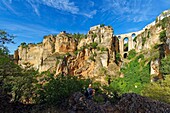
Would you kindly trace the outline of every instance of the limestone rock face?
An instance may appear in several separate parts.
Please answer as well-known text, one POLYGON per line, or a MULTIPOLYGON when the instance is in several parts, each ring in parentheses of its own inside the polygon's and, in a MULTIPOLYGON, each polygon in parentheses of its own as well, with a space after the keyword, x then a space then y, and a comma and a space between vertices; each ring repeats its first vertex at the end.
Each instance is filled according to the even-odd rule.
POLYGON ((170 21, 167 27, 166 34, 167 37, 165 51, 166 55, 170 54, 170 21))
POLYGON ((55 45, 55 52, 64 52, 64 53, 68 52, 72 52, 76 50, 77 46, 76 40, 74 38, 68 37, 66 33, 65 32, 61 32, 61 33, 57 35, 55 45))
POLYGON ((156 61, 151 61, 151 75, 159 75, 159 59, 154 60, 156 61))
POLYGON ((15 60, 16 58, 18 64, 22 66, 24 68, 32 67, 38 70, 41 72, 51 69, 56 72, 56 75, 60 73, 65 74, 76 75, 86 77, 96 77, 101 69, 103 68, 111 70, 110 71, 110 75, 114 73, 111 68, 107 68, 112 66, 116 63, 114 62, 115 58, 115 53, 118 52, 118 42, 117 38, 113 36, 113 30, 111 27, 107 26, 93 26, 88 33, 86 38, 82 38, 81 40, 77 39, 72 35, 65 32, 62 32, 55 36, 51 35, 44 37, 44 38, 43 42, 39 44, 35 44, 21 45, 16 52, 15 56, 15 60))

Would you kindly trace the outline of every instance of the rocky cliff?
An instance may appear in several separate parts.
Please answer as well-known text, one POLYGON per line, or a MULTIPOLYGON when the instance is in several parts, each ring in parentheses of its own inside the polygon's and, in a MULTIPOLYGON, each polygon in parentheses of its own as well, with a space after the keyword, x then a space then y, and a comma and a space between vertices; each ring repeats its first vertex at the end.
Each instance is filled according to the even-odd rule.
POLYGON ((119 45, 121 57, 123 59, 127 58, 128 55, 130 50, 134 49, 137 53, 142 53, 145 57, 147 59, 151 59, 151 64, 150 62, 151 67, 151 71, 150 74, 153 75, 160 75, 159 70, 160 60, 166 55, 170 54, 170 41, 169 37, 170 29, 170 11, 165 11, 160 15, 159 15, 155 21, 150 24, 146 26, 141 30, 140 31, 123 34, 117 35, 117 36, 119 39, 119 45))
POLYGON ((115 62, 115 53, 119 51, 118 41, 117 37, 113 37, 113 28, 109 26, 102 26, 98 25, 91 28, 87 35, 81 35, 79 34, 75 35, 64 32, 59 33, 57 36, 49 35, 50 36, 45 36, 42 43, 36 44, 28 44, 22 43, 16 51, 14 56, 16 60, 17 63, 24 68, 28 68, 32 67, 40 72, 46 71, 49 70, 55 71, 56 74, 62 73, 65 74, 77 75, 87 77, 94 77, 99 75, 97 74, 102 72, 103 71, 108 70, 109 75, 110 74, 115 74, 115 70, 119 69, 118 65, 115 62))
POLYGON ((30 68, 32 67, 40 72, 46 71, 48 70, 56 73, 56 75, 60 73, 81 76, 86 77, 90 77, 95 79, 99 78, 101 81, 103 78, 103 76, 110 76, 119 75, 120 64, 122 64, 118 62, 122 60, 128 55, 129 50, 135 49, 137 53, 138 52, 142 52, 145 54, 146 58, 153 57, 151 61, 151 74, 159 75, 159 66, 161 55, 160 49, 153 49, 157 46, 165 43, 160 41, 160 33, 165 31, 167 38, 165 47, 162 49, 165 49, 165 54, 170 54, 170 42, 169 35, 170 31, 170 26, 168 22, 169 16, 170 13, 165 12, 166 14, 161 14, 156 20, 139 31, 125 34, 121 34, 116 36, 114 36, 113 32, 113 28, 110 26, 104 26, 98 25, 90 28, 87 35, 75 34, 69 34, 64 31, 57 35, 53 35, 45 36, 42 43, 36 44, 28 44, 22 43, 16 51, 14 56, 17 64, 18 64, 24 68, 30 68), (127 45, 128 49, 125 51, 125 38, 129 39, 128 40, 127 45), (119 52, 121 56, 121 59, 117 57, 119 52))

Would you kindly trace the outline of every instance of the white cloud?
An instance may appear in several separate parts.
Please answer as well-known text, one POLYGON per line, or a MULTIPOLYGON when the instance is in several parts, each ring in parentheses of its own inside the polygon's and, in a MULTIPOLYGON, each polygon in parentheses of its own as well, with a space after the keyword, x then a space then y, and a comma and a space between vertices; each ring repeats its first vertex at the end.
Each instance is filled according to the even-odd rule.
MULTIPOLYGON (((91 18, 96 14, 96 10, 88 11, 88 12, 82 9, 81 11, 79 7, 75 5, 75 2, 71 2, 70 0, 25 0, 26 2, 30 4, 37 16, 38 16, 42 15, 40 13, 41 8, 40 10, 40 5, 49 6, 47 7, 53 8, 57 10, 58 10, 70 13, 76 15, 81 15, 85 16, 89 18, 91 18)), ((18 13, 11 7, 12 2, 17 1, 24 2, 24 0, 2 0, 3 4, 11 11, 14 13, 18 13)), ((94 2, 91 1, 89 2, 87 7, 92 7, 94 6, 94 2)), ((0 2, 1 4, 1 0, 0 2)))
POLYGON ((10 11, 15 14, 18 15, 18 13, 13 9, 11 5, 12 1, 13 0, 3 0, 1 1, 4 6, 10 11))
POLYGON ((77 14, 79 12, 79 8, 76 6, 74 2, 70 2, 69 0, 40 0, 38 3, 49 6, 50 7, 60 10, 66 11, 72 13, 73 14, 77 14))
MULTIPOLYGON (((80 11, 79 7, 75 5, 75 3, 74 2, 70 2, 70 0, 27 0, 28 3, 30 3, 37 15, 41 15, 40 14, 38 10, 38 5, 45 5, 49 7, 54 8, 58 10, 64 11, 68 12, 72 14, 82 15, 88 17, 88 18, 92 18, 94 14, 95 15, 96 14, 96 10, 90 11, 91 12, 86 12, 83 10, 80 11)), ((94 6, 94 2, 90 2, 90 6, 94 6)))
POLYGON ((139 22, 142 21, 148 20, 151 16, 151 14, 150 14, 152 10, 151 7, 152 3, 151 5, 152 0, 127 0, 129 1, 121 0, 106 0, 105 3, 106 4, 108 5, 103 5, 102 8, 102 12, 106 12, 107 11, 111 12, 115 15, 118 16, 118 17, 123 15, 127 21, 139 22))
POLYGON ((97 10, 94 10, 88 13, 80 13, 83 15, 89 18, 93 18, 93 14, 94 16, 97 12, 97 10))

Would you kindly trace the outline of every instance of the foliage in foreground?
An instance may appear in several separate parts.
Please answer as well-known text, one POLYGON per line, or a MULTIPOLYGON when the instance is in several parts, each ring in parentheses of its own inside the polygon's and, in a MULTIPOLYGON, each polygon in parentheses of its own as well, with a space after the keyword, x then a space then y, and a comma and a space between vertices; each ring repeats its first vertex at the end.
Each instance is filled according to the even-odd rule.
POLYGON ((165 80, 161 80, 157 82, 153 83, 150 84, 146 86, 142 92, 142 95, 145 96, 149 97, 156 100, 168 103, 169 105, 170 103, 170 75, 167 75, 165 78, 165 80))
POLYGON ((129 93, 133 92, 139 94, 140 94, 141 90, 145 87, 144 86, 150 82, 150 68, 149 64, 145 64, 143 61, 144 56, 143 55, 139 55, 139 56, 134 59, 136 60, 132 60, 128 65, 124 66, 121 70, 124 75, 124 78, 119 78, 113 79, 113 80, 109 87, 114 91, 118 93, 120 95, 125 93, 129 93), (139 60, 139 59, 141 59, 140 63, 139 60))
POLYGON ((50 80, 48 80, 48 82, 44 84, 38 86, 40 87, 38 88, 37 93, 38 97, 36 99, 37 103, 43 103, 54 104, 58 104, 64 101, 65 101, 65 99, 75 92, 80 91, 81 91, 85 88, 87 88, 87 87, 90 82, 89 80, 78 79, 77 77, 73 76, 66 75, 68 76, 59 75, 59 76, 55 78, 52 74, 48 75, 50 80))
POLYGON ((0 57, 0 89, 2 94, 5 94, 12 95, 12 100, 15 101, 19 101, 28 100, 28 102, 33 95, 34 89, 35 91, 33 84, 34 83, 36 82, 35 76, 37 72, 33 70, 24 70, 22 69, 11 60, 10 59, 7 55, 3 54, 1 54, 0 57))

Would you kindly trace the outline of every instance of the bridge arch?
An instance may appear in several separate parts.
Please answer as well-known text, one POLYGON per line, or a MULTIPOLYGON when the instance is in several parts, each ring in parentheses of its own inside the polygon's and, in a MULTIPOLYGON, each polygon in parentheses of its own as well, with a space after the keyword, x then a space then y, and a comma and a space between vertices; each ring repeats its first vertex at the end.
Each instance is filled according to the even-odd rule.
POLYGON ((129 39, 130 38, 127 37, 123 38, 123 51, 126 52, 128 51, 129 47, 129 39))
POLYGON ((133 40, 136 36, 136 35, 134 32, 131 36, 133 40))

